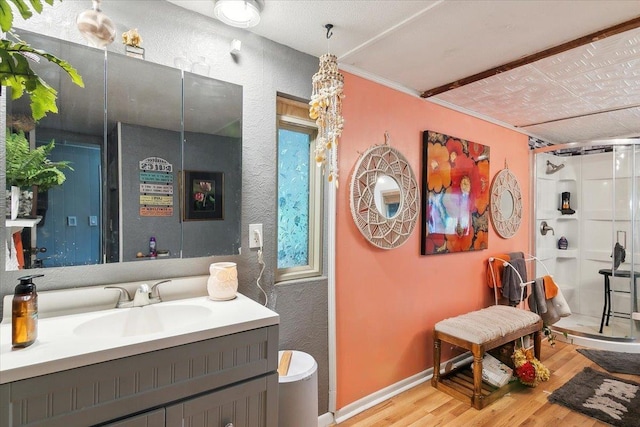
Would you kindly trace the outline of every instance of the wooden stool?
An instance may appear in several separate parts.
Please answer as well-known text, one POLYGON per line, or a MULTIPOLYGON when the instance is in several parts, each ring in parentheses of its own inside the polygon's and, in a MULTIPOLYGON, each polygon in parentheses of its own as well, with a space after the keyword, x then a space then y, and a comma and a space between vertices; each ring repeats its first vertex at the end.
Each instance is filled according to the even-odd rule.
POLYGON ((481 409, 508 392, 520 383, 512 382, 500 388, 482 382, 482 363, 485 351, 495 348, 530 334, 534 333, 534 353, 536 358, 540 360, 542 320, 538 315, 532 312, 508 306, 497 305, 487 308, 440 321, 434 326, 434 373, 432 379, 432 386, 458 399, 469 403, 477 409, 481 409), (472 373, 468 373, 468 366, 456 369, 444 375, 440 375, 441 340, 471 351, 473 358, 472 373))

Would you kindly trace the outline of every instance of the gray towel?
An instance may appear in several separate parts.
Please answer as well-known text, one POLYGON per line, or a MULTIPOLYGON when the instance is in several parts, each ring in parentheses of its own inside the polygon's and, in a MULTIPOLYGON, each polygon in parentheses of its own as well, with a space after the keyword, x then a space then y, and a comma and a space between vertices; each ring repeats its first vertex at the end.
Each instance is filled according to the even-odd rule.
MULTIPOLYGON (((511 304, 518 304, 521 300, 521 280, 526 282, 527 278, 526 263, 522 252, 508 254, 510 257, 510 266, 506 266, 503 271, 502 284, 502 295, 509 300, 511 304), (516 274, 519 273, 520 277, 516 274)), ((527 290, 525 286, 524 290, 523 297, 527 297, 527 290)))
POLYGON ((531 311, 541 315, 547 312, 547 305, 544 286, 544 282, 543 278, 536 278, 532 286, 532 290, 531 294, 528 299, 529 306, 531 311))

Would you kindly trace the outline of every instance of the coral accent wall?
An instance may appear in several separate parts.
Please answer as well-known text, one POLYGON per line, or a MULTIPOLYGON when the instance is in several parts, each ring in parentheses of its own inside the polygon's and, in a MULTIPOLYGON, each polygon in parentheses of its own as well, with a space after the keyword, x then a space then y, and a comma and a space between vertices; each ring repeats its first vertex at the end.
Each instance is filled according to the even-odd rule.
MULTIPOLYGON (((486 261, 489 256, 503 252, 529 250, 530 221, 528 136, 446 108, 345 72, 345 97, 343 105, 345 126, 339 147, 340 186, 337 193, 336 282, 337 338, 337 410, 345 406, 433 366, 432 349, 432 330, 435 323, 445 318, 487 306, 493 303, 493 294, 484 281, 486 261), (393 250, 382 250, 368 243, 354 224, 349 207, 351 174, 360 155, 372 145, 384 143, 384 131, 390 132, 392 145, 403 153, 413 168, 417 181, 421 182, 422 134, 423 130, 431 130, 490 146, 491 178, 508 163, 509 168, 517 177, 522 190, 525 217, 518 232, 512 239, 501 239, 490 226, 489 249, 484 251, 424 256, 420 256, 420 221, 405 245, 393 250)), ((443 354, 444 361, 452 355, 451 347, 445 346, 443 354)))

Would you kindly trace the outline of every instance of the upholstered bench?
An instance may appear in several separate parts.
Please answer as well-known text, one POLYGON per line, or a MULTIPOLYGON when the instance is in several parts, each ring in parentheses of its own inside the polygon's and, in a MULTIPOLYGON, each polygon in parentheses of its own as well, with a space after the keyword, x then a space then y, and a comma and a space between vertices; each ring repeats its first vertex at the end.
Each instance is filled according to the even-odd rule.
POLYGON ((432 379, 432 386, 452 396, 469 403, 477 409, 481 409, 503 395, 509 392, 519 382, 512 382, 500 388, 494 387, 482 381, 482 363, 485 352, 530 334, 534 334, 534 355, 540 361, 541 331, 544 323, 539 316, 532 312, 508 306, 497 305, 440 321, 434 326, 434 373, 432 379), (470 371, 468 366, 461 367, 444 374, 440 374, 441 344, 442 340, 471 351, 474 361, 470 371))

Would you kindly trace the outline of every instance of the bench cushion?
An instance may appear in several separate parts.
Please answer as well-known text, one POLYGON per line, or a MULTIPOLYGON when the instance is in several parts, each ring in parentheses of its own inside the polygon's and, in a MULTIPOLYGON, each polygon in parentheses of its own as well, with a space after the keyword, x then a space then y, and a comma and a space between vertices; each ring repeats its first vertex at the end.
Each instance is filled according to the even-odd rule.
POLYGON ((519 330, 526 327, 531 326, 540 321, 540 316, 535 313, 509 306, 500 305, 496 305, 487 308, 443 320, 435 324, 435 330, 476 344, 482 344, 504 336, 508 334, 519 330))

